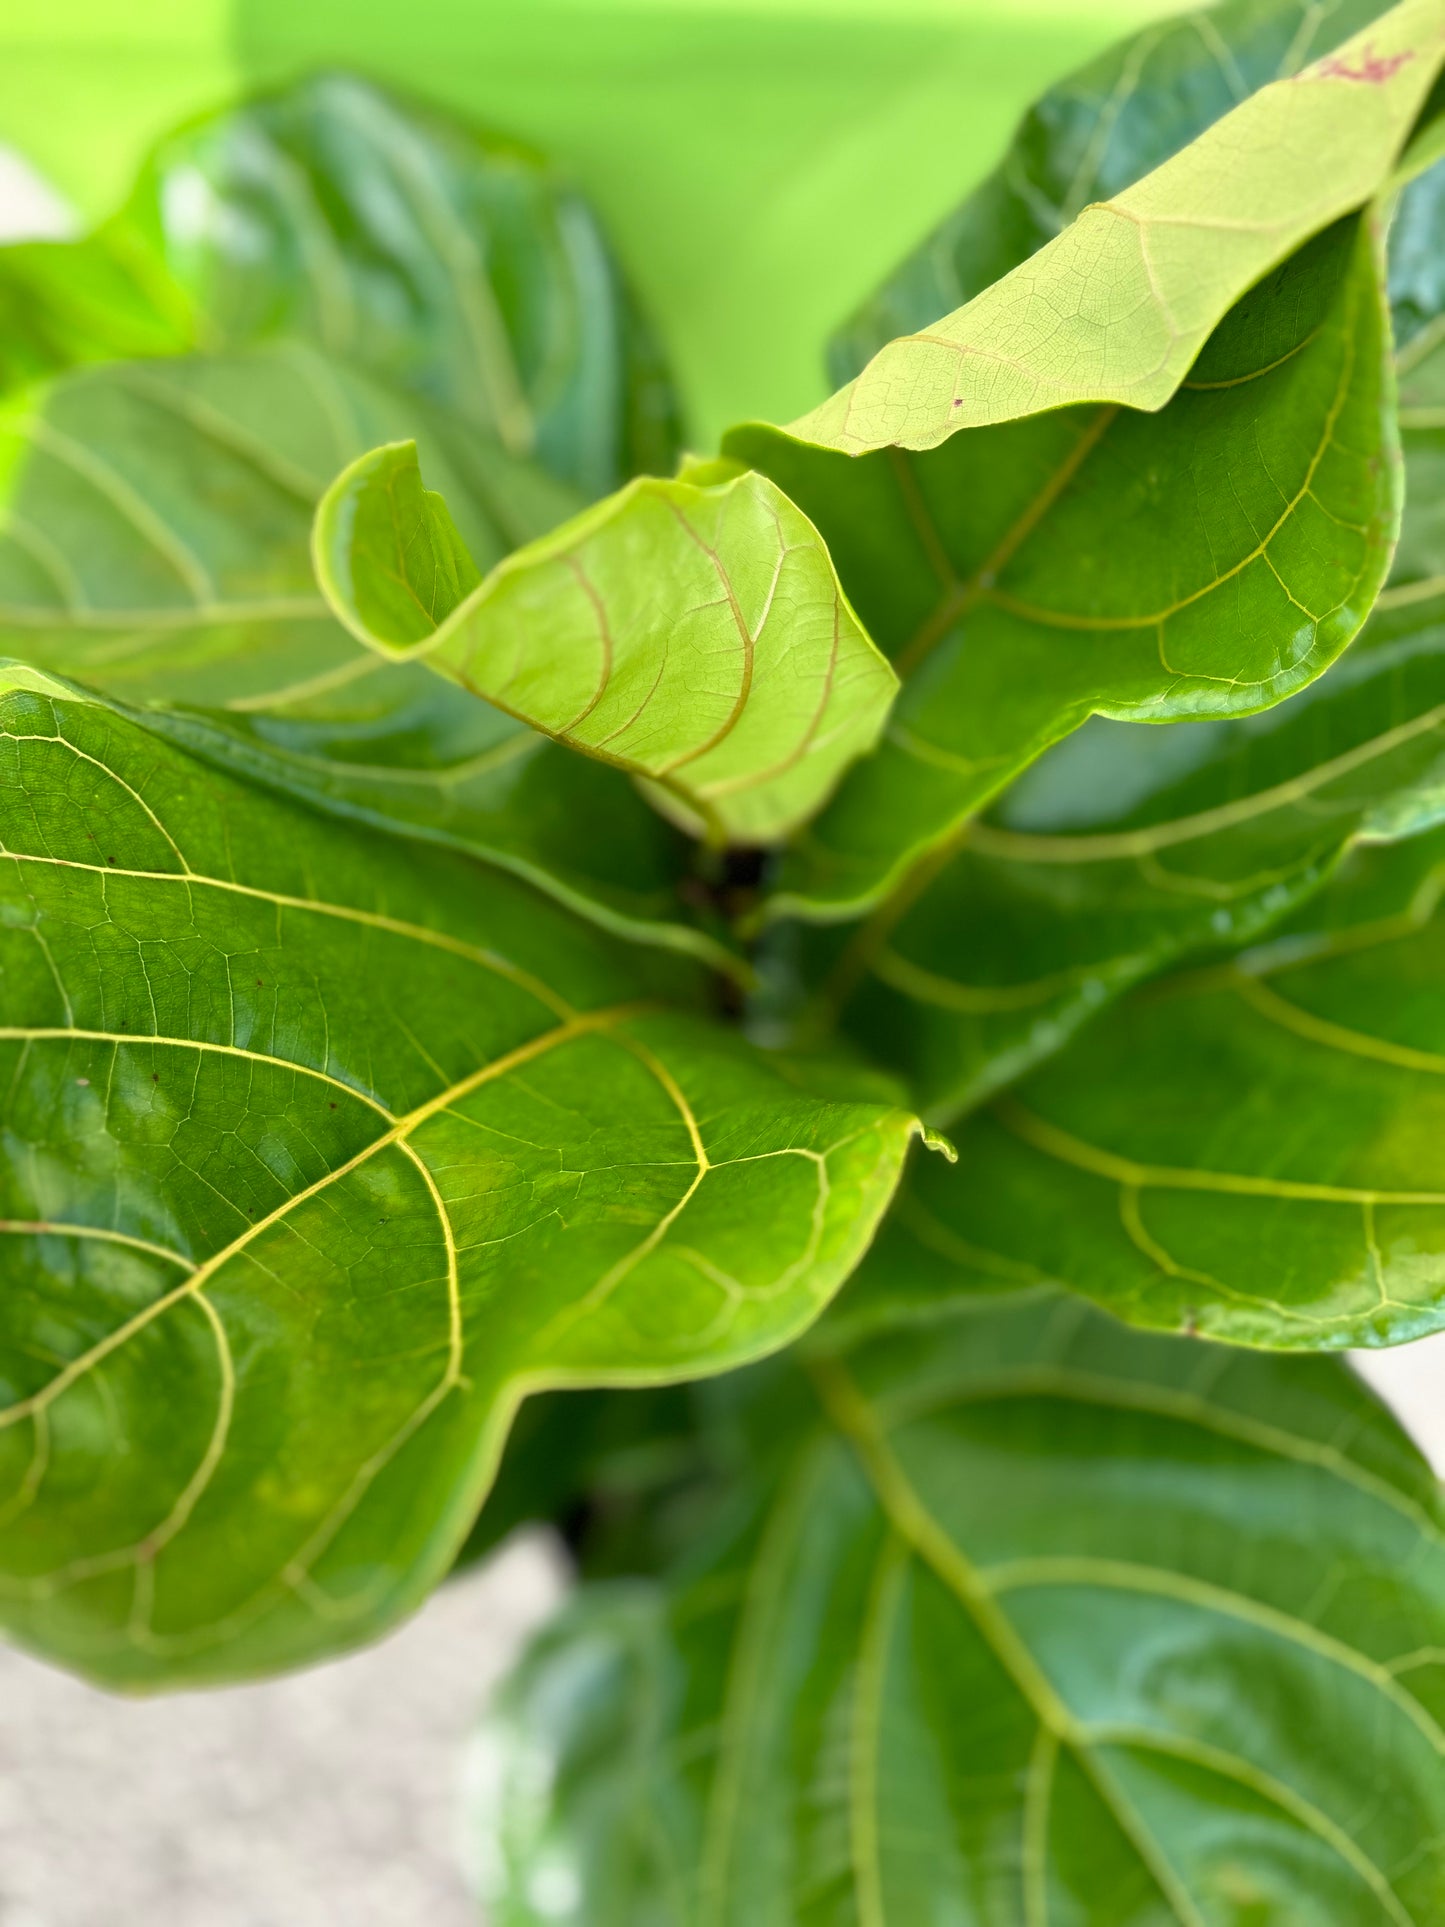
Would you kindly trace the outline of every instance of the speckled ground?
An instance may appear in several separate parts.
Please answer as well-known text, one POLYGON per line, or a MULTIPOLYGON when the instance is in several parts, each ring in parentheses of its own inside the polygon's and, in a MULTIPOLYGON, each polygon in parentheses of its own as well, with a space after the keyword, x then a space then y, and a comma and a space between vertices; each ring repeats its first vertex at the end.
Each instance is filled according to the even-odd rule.
POLYGON ((478 1927, 462 1875, 465 1853, 458 1798, 462 1744, 490 1688, 564 1588, 562 1559, 545 1534, 516 1539, 488 1568, 442 1589, 418 1617, 378 1647, 315 1671, 261 1686, 147 1701, 118 1700, 11 1651, 0 1648, 0 1927, 478 1927))

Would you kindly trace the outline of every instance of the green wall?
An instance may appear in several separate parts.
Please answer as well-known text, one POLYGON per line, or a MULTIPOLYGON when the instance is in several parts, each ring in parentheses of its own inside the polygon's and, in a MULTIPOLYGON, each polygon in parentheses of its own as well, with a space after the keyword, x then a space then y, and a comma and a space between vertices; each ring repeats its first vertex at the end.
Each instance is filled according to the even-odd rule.
POLYGON ((599 202, 632 275, 665 335, 687 396, 699 447, 741 414, 789 419, 823 393, 820 349, 827 331, 993 160, 1025 103, 1042 85, 1160 8, 1157 0, 676 0, 211 0, 5 0, 0 35, 0 140, 16 147, 91 216, 118 199, 140 149, 169 122, 246 86, 319 64, 355 64, 450 102, 551 152, 599 202))

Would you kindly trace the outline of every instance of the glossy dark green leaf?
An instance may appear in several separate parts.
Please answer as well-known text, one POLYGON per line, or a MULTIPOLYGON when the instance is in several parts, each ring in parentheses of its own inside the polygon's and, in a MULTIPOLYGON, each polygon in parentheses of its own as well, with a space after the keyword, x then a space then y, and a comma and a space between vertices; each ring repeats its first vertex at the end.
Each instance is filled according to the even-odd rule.
POLYGON ((1392 1421, 1350 1374, 1329 1361, 1284 1361, 1130 1335, 1081 1307, 1047 1297, 989 1308, 840 1357, 823 1355, 773 1407, 793 1441, 765 1457, 730 1524, 663 1585, 586 1589, 524 1659, 482 1732, 473 1771, 482 1888, 498 1927, 828 1927, 840 1922, 917 1927, 1242 1927, 1242 1922, 1417 1927, 1445 1910, 1444 1547, 1436 1482, 1392 1421))
POLYGON ((1407 479, 1405 519, 1391 579, 1362 635, 1330 672, 1291 701, 1249 720, 1179 725, 1166 731, 1094 719, 1048 753, 1007 792, 990 820, 969 824, 925 871, 853 931, 817 931, 802 937, 804 973, 823 987, 810 1021, 841 1016, 851 1034, 908 1077, 921 1105, 941 1123, 1046 1055, 1122 991, 1192 951, 1250 943, 1320 885, 1353 839, 1415 833, 1439 819, 1445 799, 1445 531, 1439 510, 1445 471, 1445 353, 1439 342, 1436 271, 1422 239, 1445 185, 1442 165, 1407 191, 1392 234, 1391 294, 1412 335, 1399 360, 1407 479))
POLYGON ((1090 204, 1109 201, 1175 154, 1250 94, 1330 52, 1385 11, 1383 0, 1353 0, 1325 9, 1308 0, 1224 0, 1221 4, 1150 23, 1047 91, 1024 118, 1000 166, 920 244, 835 335, 829 347, 830 371, 841 388, 893 339, 927 328, 936 318, 963 306, 1060 234, 1090 204))
POLYGON ((508 557, 483 579, 439 492, 423 486, 416 447, 407 442, 376 449, 347 468, 322 498, 314 531, 317 575, 334 609, 360 639, 389 659, 417 660, 567 745, 643 777, 662 808, 718 844, 775 842, 818 810, 850 763, 876 745, 898 680, 856 619, 817 532, 784 493, 761 475, 745 473, 714 482, 642 478, 508 557))
POLYGON ((416 430, 420 416, 429 471, 445 481, 470 551, 486 567, 577 508, 575 494, 482 436, 299 346, 289 345, 251 353, 89 369, 13 398, 0 414, 0 650, 138 702, 168 705, 156 723, 214 761, 358 820, 448 843, 511 869, 619 930, 716 954, 685 921, 673 887, 688 863, 684 840, 649 809, 620 774, 571 756, 420 666, 387 665, 332 618, 315 583, 309 540, 315 504, 337 471, 378 440, 416 430))
POLYGON ((14 317, 0 339, 0 377, 11 381, 93 358, 197 348, 216 352, 290 334, 488 430, 514 454, 533 455, 588 494, 600 494, 636 469, 669 469, 677 443, 676 406, 650 336, 637 314, 588 204, 530 151, 351 76, 322 75, 207 117, 165 139, 147 162, 124 208, 80 245, 0 251, 0 318, 14 317))
POLYGON ((1094 713, 1154 723, 1250 714, 1298 691, 1329 666, 1364 621, 1385 576, 1399 511, 1394 408, 1379 267, 1369 221, 1349 220, 1328 230, 1247 295, 1214 333, 1183 387, 1160 412, 1077 407, 962 433, 924 455, 897 449, 856 457, 808 448, 769 430, 735 431, 727 449, 771 474, 818 526, 858 613, 905 679, 881 751, 850 776, 783 871, 774 912, 845 918, 880 898, 1046 748, 1094 713))
POLYGON ((212 772, 101 700, 17 665, 7 672, 0 751, 0 1087, 5 1093, 0 1229, 6 1284, 0 1307, 0 1623, 32 1648, 112 1683, 196 1682, 303 1662, 370 1637, 416 1604, 451 1565, 489 1482, 511 1413, 525 1391, 569 1384, 658 1383, 717 1370, 783 1344, 811 1321, 859 1258, 893 1189, 915 1122, 885 1102, 824 1094, 696 1014, 693 966, 611 940, 515 880, 443 851, 355 830, 212 772))
POLYGON ((1068 1285, 1134 1322, 1270 1347, 1315 1348, 1399 1343, 1445 1327, 1445 1007, 1438 992, 1445 964, 1445 845, 1438 830, 1392 848, 1358 850, 1328 887, 1262 946, 1139 991, 957 1133, 959 1165, 942 1186, 922 1171, 904 1206, 903 1229, 932 1255, 924 1264, 932 1297, 1044 1280, 1068 1285))

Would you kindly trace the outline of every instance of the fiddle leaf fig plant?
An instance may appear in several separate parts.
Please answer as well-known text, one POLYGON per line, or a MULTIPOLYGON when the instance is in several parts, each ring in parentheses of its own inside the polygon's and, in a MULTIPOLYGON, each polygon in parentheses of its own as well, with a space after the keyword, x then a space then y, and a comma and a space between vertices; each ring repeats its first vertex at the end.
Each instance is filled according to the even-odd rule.
POLYGON ((678 400, 581 192, 507 139, 337 74, 227 108, 163 141, 121 212, 82 242, 0 249, 0 1540, 0 1625, 29 1648, 106 1684, 145 1690, 255 1677, 372 1639, 527 1519, 565 1526, 582 1585, 503 1690, 474 1742, 473 1860, 498 1927, 791 1927, 803 1923, 1245 1927, 1445 1921, 1445 1506, 1416 1448, 1338 1356, 1445 1330, 1442 922, 1445 876, 1445 0, 1232 0, 1145 31, 1043 97, 995 173, 843 324, 828 353, 838 391, 792 425, 749 422, 678 462, 678 400))

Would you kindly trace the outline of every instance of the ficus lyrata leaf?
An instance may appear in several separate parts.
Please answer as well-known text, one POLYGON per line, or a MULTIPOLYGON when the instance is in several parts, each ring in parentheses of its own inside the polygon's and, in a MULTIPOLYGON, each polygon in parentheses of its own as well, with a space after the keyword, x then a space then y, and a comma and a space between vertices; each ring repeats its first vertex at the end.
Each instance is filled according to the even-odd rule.
POLYGON ((1438 0, 1401 0, 1330 54, 1251 93, 1177 152, 1106 199, 1079 207, 1062 231, 955 311, 883 346, 854 380, 790 429, 796 442, 859 453, 890 447, 925 451, 963 430, 1073 404, 1109 403, 1156 411, 1179 389, 1212 331, 1241 297, 1307 240, 1385 189, 1445 56, 1445 26, 1438 0))
POLYGON ((1445 555, 1439 515, 1445 358, 1439 343, 1437 297, 1411 236, 1438 204, 1445 165, 1408 189, 1392 239, 1391 290, 1397 309, 1408 308, 1415 330, 1399 356, 1400 414, 1406 458, 1406 515, 1391 577, 1363 633, 1341 662, 1301 695, 1254 718, 1153 729, 1094 720, 1050 751, 1004 795, 991 817, 965 825, 910 882, 854 929, 812 932, 804 939, 807 973, 818 987, 809 1022, 837 1019, 896 1068, 906 1068, 920 1103, 941 1122, 1048 1053, 1119 993, 1192 950, 1251 942, 1321 883, 1353 839, 1415 833, 1439 819, 1445 695, 1445 555))
POLYGON ((960 309, 1057 237, 1089 206, 1108 202, 1168 159, 1259 88, 1294 75, 1370 25, 1384 10, 1380 0, 1347 0, 1326 10, 1308 0, 1223 0, 1221 4, 1152 22, 1050 88, 1025 115, 1001 163, 892 273, 836 333, 829 346, 829 367, 840 389, 895 339, 926 329, 939 317, 960 309))
POLYGON ((676 406, 653 346, 586 201, 528 150, 350 75, 322 74, 205 117, 167 137, 147 160, 125 206, 83 242, 0 249, 0 381, 14 382, 83 360, 239 347, 289 334, 485 429, 516 455, 533 455, 588 494, 600 494, 637 469, 668 468, 677 442, 676 406))
POLYGON ((1372 218, 1350 216, 1309 242, 1225 315, 1174 398, 1156 413, 1085 404, 959 433, 929 453, 892 449, 855 457, 793 441, 773 429, 745 428, 728 436, 727 452, 769 474, 818 526, 858 613, 905 680, 882 747, 844 786, 784 867, 774 910, 843 918, 879 899, 1046 748, 1094 713, 1156 723, 1249 714, 1298 691, 1324 670, 1358 631, 1385 576, 1400 510, 1393 399, 1377 237, 1372 218))
POLYGON ((524 1392, 549 1385, 658 1382, 719 1370, 781 1344, 807 1325, 856 1262, 889 1198, 915 1122, 883 1100, 823 1093, 699 1014, 692 965, 610 939, 512 878, 442 851, 357 831, 200 766, 137 719, 30 669, 9 669, 0 714, 0 968, 3 972, 0 1369, 0 1623, 30 1647, 112 1684, 193 1683, 296 1664, 371 1637, 421 1600, 452 1562, 488 1485, 511 1413, 524 1392))
POLYGON ((318 511, 315 542, 318 576, 335 610, 368 645, 397 659, 418 660, 569 746, 644 776, 660 804, 715 842, 758 844, 779 840, 817 810, 849 763, 874 747, 898 681, 855 617, 816 531, 776 485, 751 472, 713 483, 642 478, 510 556, 483 578, 438 491, 424 487, 416 450, 410 443, 376 449, 353 464, 326 493, 318 511))
POLYGON ((419 432, 433 472, 444 479, 471 550, 486 567, 576 509, 577 495, 479 433, 294 343, 239 354, 87 369, 12 396, 0 411, 0 650, 138 702, 167 705, 155 722, 213 761, 359 820, 448 843, 511 869, 616 929, 717 954, 684 919, 672 886, 687 864, 684 843, 615 772, 567 754, 423 667, 384 663, 332 617, 314 581, 309 538, 316 503, 335 473, 380 438, 419 432))
POLYGON ((1445 1555, 1436 1482, 1390 1418, 1342 1367, 1125 1335, 1092 1312, 1048 1296, 989 1306, 843 1353, 819 1352, 767 1401, 766 1446, 726 1517, 660 1582, 586 1588, 541 1636, 486 1721, 472 1775, 483 1895, 506 1927, 561 1920, 633 1927, 960 1921, 987 1927, 1176 1927, 1240 1921, 1425 1922, 1445 1907, 1442 1640, 1445 1629, 1445 1555))
POLYGON ((1439 986, 1445 953, 1445 850, 1439 830, 1393 847, 1357 850, 1333 882, 1262 945, 1138 991, 958 1132, 959 1168, 943 1186, 921 1173, 902 1209, 902 1229, 930 1255, 921 1264, 937 1297, 1041 1280, 1069 1285, 1131 1321, 1262 1345, 1311 1349, 1397 1343, 1445 1327, 1445 1189, 1439 1152, 1445 1127, 1445 1042, 1439 986))

